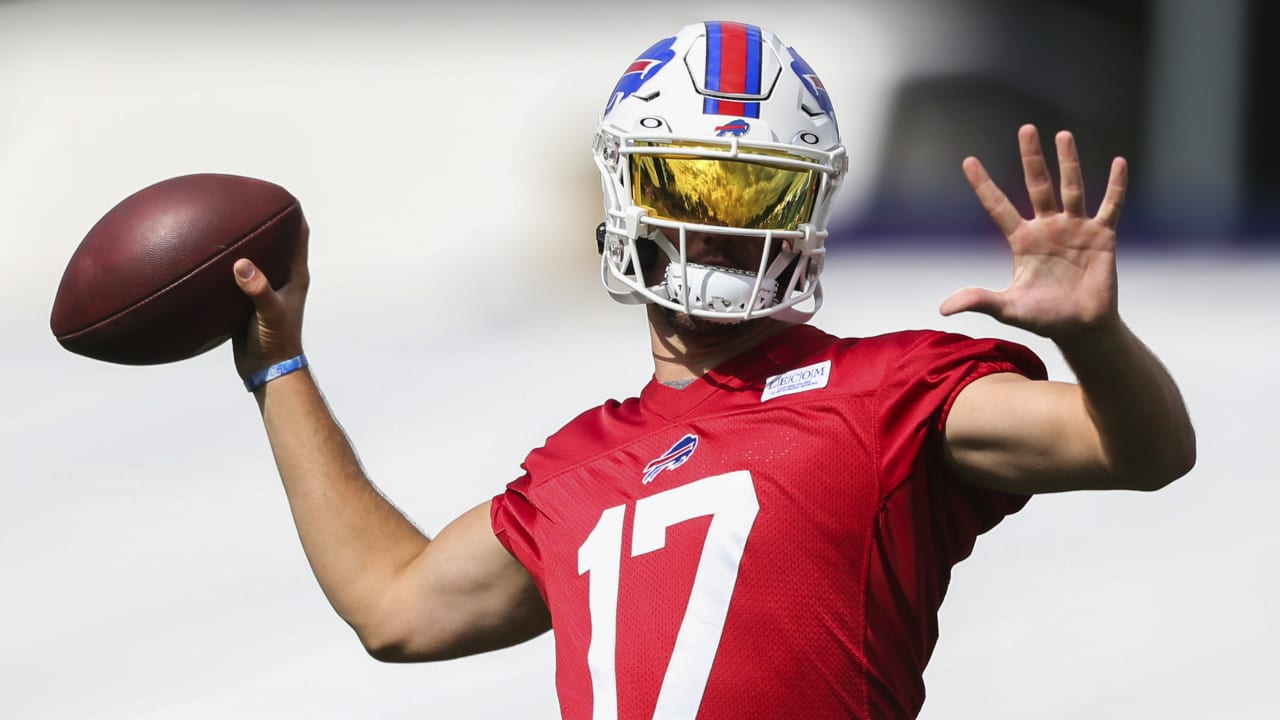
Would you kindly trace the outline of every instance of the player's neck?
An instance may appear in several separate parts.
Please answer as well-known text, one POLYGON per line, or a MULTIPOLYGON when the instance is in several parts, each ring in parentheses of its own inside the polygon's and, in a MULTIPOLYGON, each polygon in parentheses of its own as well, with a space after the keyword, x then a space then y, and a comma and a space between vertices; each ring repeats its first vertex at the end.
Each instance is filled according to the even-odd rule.
POLYGON ((785 329, 790 324, 768 318, 737 324, 717 324, 699 320, 690 323, 687 318, 674 319, 661 308, 649 304, 648 309, 655 377, 659 382, 674 387, 684 387, 718 365, 756 346, 785 329))

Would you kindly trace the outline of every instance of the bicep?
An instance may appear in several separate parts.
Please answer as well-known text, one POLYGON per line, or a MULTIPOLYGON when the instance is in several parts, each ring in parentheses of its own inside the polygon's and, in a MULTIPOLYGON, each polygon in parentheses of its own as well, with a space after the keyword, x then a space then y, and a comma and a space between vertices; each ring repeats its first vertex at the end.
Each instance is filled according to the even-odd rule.
POLYGON ((382 651, 373 653, 380 659, 395 661, 437 660, 463 656, 518 644, 550 629, 549 614, 530 574, 495 537, 490 522, 490 502, 485 502, 464 514, 444 528, 400 574, 387 592, 382 613, 391 628, 382 651))
POLYGON ((1013 373, 998 373, 974 380, 960 392, 949 411, 944 430, 944 449, 947 459, 963 480, 990 489, 1026 494, 1112 487, 1101 439, 1079 387, 1073 384, 1032 380, 1013 373))

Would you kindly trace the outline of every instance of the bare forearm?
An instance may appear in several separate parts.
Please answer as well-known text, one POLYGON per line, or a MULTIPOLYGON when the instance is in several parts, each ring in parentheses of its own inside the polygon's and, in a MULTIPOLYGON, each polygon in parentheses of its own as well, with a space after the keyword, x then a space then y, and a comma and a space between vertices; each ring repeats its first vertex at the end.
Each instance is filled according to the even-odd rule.
POLYGON ((429 541, 369 483, 346 436, 335 421, 309 373, 302 371, 277 379, 256 392, 270 442, 305 553, 322 588, 335 610, 358 631, 376 622, 378 610, 394 577, 422 551, 429 541))
MULTIPOLYGON (((300 538, 317 579, 334 608, 355 629, 366 649, 377 658, 401 660, 445 658, 515 644, 549 628, 549 617, 532 577, 492 533, 487 501, 451 523, 431 542, 375 489, 360 466, 351 444, 335 421, 308 370, 303 369, 275 378, 255 392, 300 538)), ((301 325, 309 277, 306 261, 307 228, 304 222, 289 282, 277 292, 249 259, 235 262, 235 281, 254 304, 254 314, 244 336, 234 344, 237 371, 243 379, 302 353, 301 325)))
POLYGON ((1187 473, 1195 463, 1195 434, 1180 392, 1170 373, 1118 317, 1111 326, 1057 342, 1079 381, 1090 417, 1098 432, 1108 468, 1124 485, 1138 489, 1157 489, 1187 473))

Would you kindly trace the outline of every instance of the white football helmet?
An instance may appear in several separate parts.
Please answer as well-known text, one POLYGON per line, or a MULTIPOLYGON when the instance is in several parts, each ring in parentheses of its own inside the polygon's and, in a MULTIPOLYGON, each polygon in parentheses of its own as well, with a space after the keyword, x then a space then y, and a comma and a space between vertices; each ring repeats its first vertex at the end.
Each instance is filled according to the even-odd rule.
POLYGON ((603 284, 615 299, 627 304, 653 303, 691 315, 728 323, 768 316, 795 322, 805 322, 821 305, 820 275, 825 251, 826 225, 833 197, 847 170, 847 158, 827 91, 807 63, 773 34, 756 26, 727 22, 708 22, 688 26, 649 48, 627 68, 614 89, 597 128, 593 148, 603 187, 606 219, 597 231, 603 284), (688 261, 689 233, 728 235, 741 242, 763 242, 759 267, 749 269, 699 265, 688 261), (661 280, 650 285, 643 275, 660 248, 670 261, 661 280))

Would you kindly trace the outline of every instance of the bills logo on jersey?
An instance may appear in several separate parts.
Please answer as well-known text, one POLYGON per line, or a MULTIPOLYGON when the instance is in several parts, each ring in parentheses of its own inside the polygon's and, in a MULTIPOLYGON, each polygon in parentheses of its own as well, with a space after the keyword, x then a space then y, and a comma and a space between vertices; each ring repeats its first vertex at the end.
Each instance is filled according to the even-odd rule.
POLYGON ((617 103, 635 93, 651 78, 659 72, 675 55, 672 47, 676 37, 670 37, 659 41, 640 55, 624 72, 612 92, 604 113, 608 115, 617 103))
POLYGON ((814 97, 822 111, 834 120, 834 107, 827 90, 814 71, 802 57, 798 54, 794 48, 787 48, 793 59, 790 67, 799 77, 806 90, 814 97))
POLYGON ((731 122, 715 127, 716 135, 721 137, 729 135, 740 137, 746 134, 750 129, 750 125, 743 119, 738 119, 731 122))
POLYGON ((646 465, 641 481, 646 484, 650 482, 661 472, 665 470, 674 470, 687 462, 697 448, 699 440, 697 435, 687 434, 677 442, 666 452, 646 465))

